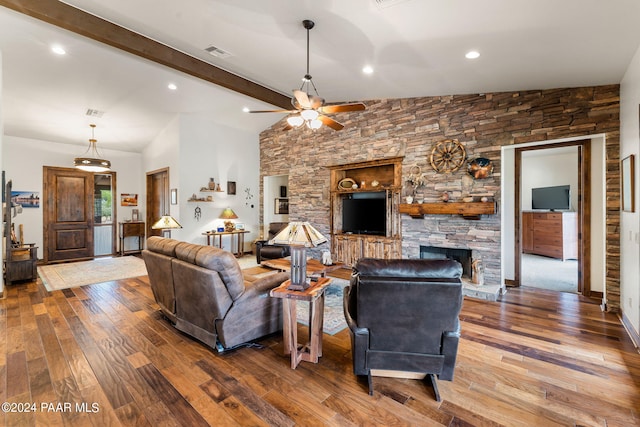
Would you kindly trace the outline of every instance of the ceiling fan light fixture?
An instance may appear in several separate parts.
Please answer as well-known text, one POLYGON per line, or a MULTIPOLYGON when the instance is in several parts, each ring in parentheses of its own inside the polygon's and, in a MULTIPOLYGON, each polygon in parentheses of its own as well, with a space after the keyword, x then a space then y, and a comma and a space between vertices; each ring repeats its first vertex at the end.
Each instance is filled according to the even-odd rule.
POLYGON ((287 118, 287 120, 288 124, 294 127, 298 127, 302 125, 304 123, 304 119, 299 115, 294 115, 287 118))
POLYGON ((323 122, 322 121, 318 119, 316 119, 312 120, 306 121, 308 127, 313 130, 318 129, 322 126, 323 122))
POLYGON ((307 110, 303 110, 300 114, 305 121, 311 121, 316 119, 319 115, 319 113, 315 110, 309 109, 305 109, 307 110))
POLYGON ((88 140, 90 144, 87 150, 82 157, 78 157, 74 159, 74 167, 81 170, 89 172, 105 172, 110 170, 111 166, 111 162, 108 160, 100 158, 96 145, 97 141, 94 136, 94 130, 96 126, 95 124, 91 124, 92 132, 92 138, 88 140))

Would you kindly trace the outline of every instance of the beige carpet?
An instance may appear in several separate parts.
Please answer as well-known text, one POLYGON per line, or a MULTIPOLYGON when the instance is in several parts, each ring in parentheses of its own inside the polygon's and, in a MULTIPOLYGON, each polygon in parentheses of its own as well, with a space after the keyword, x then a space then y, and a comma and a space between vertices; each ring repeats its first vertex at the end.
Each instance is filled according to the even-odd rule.
POLYGON ((101 258, 89 261, 74 262, 68 263, 47 265, 38 267, 38 273, 47 290, 51 291, 111 281, 116 280, 147 275, 147 271, 143 260, 139 258, 131 256, 123 256, 125 257, 101 258))

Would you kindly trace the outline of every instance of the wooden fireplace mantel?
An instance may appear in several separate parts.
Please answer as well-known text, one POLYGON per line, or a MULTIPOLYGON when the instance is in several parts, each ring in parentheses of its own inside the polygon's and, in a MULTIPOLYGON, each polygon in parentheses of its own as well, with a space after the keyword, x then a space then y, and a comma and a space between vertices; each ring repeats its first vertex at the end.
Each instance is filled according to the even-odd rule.
POLYGON ((460 215, 466 219, 475 220, 480 219, 480 215, 490 215, 496 213, 496 202, 440 202, 438 203, 428 203, 400 204, 399 210, 401 214, 407 214, 413 218, 421 218, 425 215, 444 215, 448 214, 455 215, 460 215))

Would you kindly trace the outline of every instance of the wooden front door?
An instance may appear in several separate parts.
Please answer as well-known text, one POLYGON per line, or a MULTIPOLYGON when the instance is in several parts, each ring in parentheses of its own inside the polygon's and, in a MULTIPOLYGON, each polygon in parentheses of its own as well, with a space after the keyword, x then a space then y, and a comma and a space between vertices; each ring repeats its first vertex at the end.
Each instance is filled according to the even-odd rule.
POLYGON ((70 168, 61 168, 44 166, 43 174, 44 178, 43 188, 44 198, 43 214, 44 236, 44 262, 55 262, 94 257, 93 234, 93 174, 70 168))
POLYGON ((164 215, 170 214, 169 191, 169 169, 165 168, 147 173, 146 184, 147 199, 146 210, 146 216, 147 236, 158 236, 162 235, 162 230, 150 228, 164 215))

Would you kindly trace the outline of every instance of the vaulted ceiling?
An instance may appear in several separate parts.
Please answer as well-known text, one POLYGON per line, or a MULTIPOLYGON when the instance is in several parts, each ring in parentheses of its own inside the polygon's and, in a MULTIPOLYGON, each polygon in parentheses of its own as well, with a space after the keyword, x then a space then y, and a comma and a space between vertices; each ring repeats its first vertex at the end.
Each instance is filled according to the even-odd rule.
MULTIPOLYGON (((187 0, 180 2, 164 0, 69 0, 64 3, 125 28, 196 59, 205 66, 215 66, 242 78, 252 93, 251 81, 276 94, 274 99, 287 99, 306 71, 306 32, 300 21, 311 18, 317 24, 310 34, 310 70, 319 93, 330 102, 581 86, 619 83, 640 43, 640 3, 636 0, 535 0, 346 0, 187 0), (215 57, 205 50, 213 46, 229 54, 225 58, 215 57), (469 50, 478 50, 480 57, 472 61, 464 56, 469 50), (363 74, 362 67, 372 66, 373 74, 363 74)), ((90 135, 88 123, 97 123, 96 135, 102 147, 140 152, 177 113, 203 114, 222 124, 258 132, 280 119, 281 115, 248 115, 240 109, 270 109, 276 101, 265 102, 74 33, 25 14, 24 4, 56 4, 55 0, 0 0, 0 35, 0 50, 2 54, 2 113, 6 135, 85 145, 90 135), (63 45, 68 54, 59 57, 50 52, 53 44, 63 45), (101 118, 86 116, 88 109, 104 112, 101 118), (177 90, 167 90, 167 83, 175 83, 177 90)), ((72 27, 81 27, 84 22, 67 22, 72 27)))

